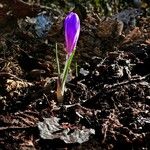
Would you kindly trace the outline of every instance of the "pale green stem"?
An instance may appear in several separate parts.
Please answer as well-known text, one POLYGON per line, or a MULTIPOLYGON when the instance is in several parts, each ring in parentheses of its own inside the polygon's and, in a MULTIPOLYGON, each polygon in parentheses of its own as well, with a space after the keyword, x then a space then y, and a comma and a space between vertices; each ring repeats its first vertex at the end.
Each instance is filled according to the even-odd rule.
POLYGON ((61 78, 60 75, 60 69, 58 57, 57 47, 57 43, 56 45, 56 58, 58 70, 58 74, 57 87, 57 99, 59 103, 62 103, 64 98, 64 94, 65 86, 67 78, 71 63, 72 62, 75 51, 75 48, 74 50, 66 61, 65 64, 65 65, 61 78))
POLYGON ((66 61, 64 70, 62 76, 62 94, 64 94, 65 85, 67 78, 70 67, 73 57, 75 53, 75 48, 74 50, 67 60, 66 61))
POLYGON ((58 51, 57 42, 55 46, 56 52, 56 59, 58 74, 57 85, 57 89, 56 93, 58 102, 61 103, 63 102, 62 87, 62 82, 60 76, 61 72, 60 74, 60 68, 58 55, 58 51))

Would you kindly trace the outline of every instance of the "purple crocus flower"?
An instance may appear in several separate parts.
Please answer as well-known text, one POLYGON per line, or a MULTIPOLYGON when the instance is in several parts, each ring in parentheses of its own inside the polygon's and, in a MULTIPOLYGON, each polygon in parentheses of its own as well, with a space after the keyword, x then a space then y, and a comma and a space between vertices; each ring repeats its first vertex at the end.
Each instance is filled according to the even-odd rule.
POLYGON ((69 57, 70 55, 73 51, 75 48, 79 37, 80 29, 80 20, 77 14, 72 12, 70 13, 69 13, 65 19, 65 35, 66 47, 66 51, 68 55, 69 57))

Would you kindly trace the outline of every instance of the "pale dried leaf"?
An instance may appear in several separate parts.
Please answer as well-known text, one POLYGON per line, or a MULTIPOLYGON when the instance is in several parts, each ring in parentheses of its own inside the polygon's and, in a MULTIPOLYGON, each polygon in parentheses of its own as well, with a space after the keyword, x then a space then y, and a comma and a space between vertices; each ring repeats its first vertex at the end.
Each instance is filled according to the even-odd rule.
POLYGON ((84 127, 80 128, 80 129, 76 127, 72 129, 69 128, 69 126, 64 128, 63 127, 63 126, 59 124, 59 121, 60 119, 56 117, 53 117, 49 118, 45 118, 43 122, 39 122, 38 125, 39 131, 40 129, 40 134, 41 138, 46 139, 60 139, 64 141, 66 143, 81 143, 85 142, 89 140, 89 136, 92 134, 95 134, 95 130, 93 129, 88 129, 84 127))

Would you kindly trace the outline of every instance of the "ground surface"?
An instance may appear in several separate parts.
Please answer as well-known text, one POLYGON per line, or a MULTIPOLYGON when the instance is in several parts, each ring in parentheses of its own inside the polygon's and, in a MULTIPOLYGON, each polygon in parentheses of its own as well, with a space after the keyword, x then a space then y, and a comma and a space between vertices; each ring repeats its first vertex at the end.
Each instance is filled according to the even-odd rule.
MULTIPOLYGON (((55 44, 57 41, 58 47, 58 52, 62 69, 65 61, 63 20, 66 15, 64 11, 54 4, 50 7, 41 6, 37 5, 33 6, 22 3, 18 1, 7 4, 5 6, 12 5, 0 10, 0 68, 0 149, 13 150, 17 149, 24 150, 48 150, 61 149, 84 150, 88 149, 93 150, 150 150, 150 59, 150 18, 145 12, 139 13, 132 11, 135 9, 125 9, 126 18, 113 17, 104 19, 95 12, 86 10, 81 4, 73 10, 78 13, 81 20, 81 32, 75 56, 72 67, 66 87, 65 95, 63 105, 58 105, 56 97, 56 86, 57 72, 55 56, 55 44), (51 18, 52 25, 42 36, 38 36, 40 31, 31 23, 41 9, 46 10, 51 18), (6 13, 10 8, 12 15, 6 15, 6 13), (27 19, 26 16, 32 17, 27 19)), ((7 1, 1 2, 5 4, 7 1)))

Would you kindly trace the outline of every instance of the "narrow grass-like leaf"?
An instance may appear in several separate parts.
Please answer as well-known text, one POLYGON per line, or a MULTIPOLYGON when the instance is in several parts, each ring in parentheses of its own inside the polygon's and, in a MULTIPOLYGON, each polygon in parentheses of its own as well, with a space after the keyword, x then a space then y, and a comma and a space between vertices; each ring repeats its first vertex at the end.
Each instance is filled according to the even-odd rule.
POLYGON ((56 52, 56 60, 57 66, 58 74, 60 77, 60 68, 58 55, 58 51, 57 42, 55 46, 56 52))
POLYGON ((66 80, 68 75, 69 69, 70 71, 70 66, 75 53, 75 49, 71 54, 67 61, 66 61, 64 70, 62 76, 62 93, 64 93, 64 89, 66 80))

